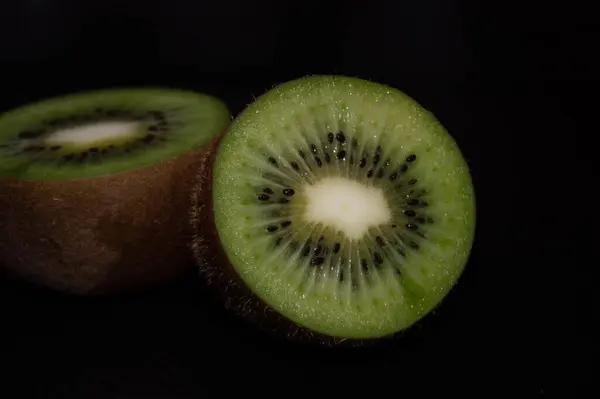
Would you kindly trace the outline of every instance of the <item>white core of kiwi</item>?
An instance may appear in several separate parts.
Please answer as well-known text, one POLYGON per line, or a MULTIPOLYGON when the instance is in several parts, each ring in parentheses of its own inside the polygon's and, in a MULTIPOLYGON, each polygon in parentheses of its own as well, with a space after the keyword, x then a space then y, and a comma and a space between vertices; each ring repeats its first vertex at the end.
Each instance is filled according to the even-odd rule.
POLYGON ((306 204, 304 217, 306 221, 329 226, 341 232, 351 241, 356 241, 362 238, 370 228, 387 223, 391 220, 391 214, 386 199, 382 190, 376 187, 368 187, 358 182, 342 178, 325 178, 312 185, 305 185, 303 191, 306 197, 306 204))
POLYGON ((95 144, 110 141, 114 142, 120 139, 130 138, 138 134, 139 123, 135 122, 121 121, 107 121, 57 130, 44 139, 45 143, 49 145, 69 145, 73 147, 88 147, 95 144))

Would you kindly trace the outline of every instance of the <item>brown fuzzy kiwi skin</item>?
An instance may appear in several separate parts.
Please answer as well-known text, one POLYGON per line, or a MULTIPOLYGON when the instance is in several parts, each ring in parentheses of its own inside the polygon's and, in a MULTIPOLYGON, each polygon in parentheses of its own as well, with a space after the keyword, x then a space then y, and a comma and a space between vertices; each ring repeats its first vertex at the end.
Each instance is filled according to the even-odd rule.
POLYGON ((92 178, 68 180, 29 181, 0 178, 0 264, 10 272, 35 284, 70 294, 83 295, 105 295, 145 289, 178 277, 194 264, 188 246, 191 235, 188 220, 190 189, 195 179, 195 174, 206 154, 212 152, 217 141, 217 137, 204 146, 187 152, 177 157, 139 169, 92 178))
POLYGON ((420 323, 417 323, 409 329, 392 335, 370 339, 350 339, 322 334, 308 329, 297 324, 285 317, 269 306, 251 291, 243 282, 231 264, 221 244, 214 220, 212 189, 212 175, 216 152, 205 153, 205 158, 198 169, 191 196, 190 220, 193 234, 191 248, 202 280, 208 288, 220 301, 226 310, 254 326, 270 337, 298 343, 330 347, 371 347, 389 343, 403 336, 409 331, 414 331, 420 323))

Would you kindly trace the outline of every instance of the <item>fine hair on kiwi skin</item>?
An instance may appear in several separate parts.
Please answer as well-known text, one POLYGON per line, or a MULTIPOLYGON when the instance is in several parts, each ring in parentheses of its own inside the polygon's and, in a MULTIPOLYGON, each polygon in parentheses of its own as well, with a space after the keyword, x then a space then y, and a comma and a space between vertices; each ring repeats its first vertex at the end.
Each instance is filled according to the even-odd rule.
POLYGON ((203 198, 201 179, 197 180, 191 217, 197 237, 192 245, 202 274, 221 295, 228 309, 269 330, 279 330, 292 339, 360 345, 404 334, 439 305, 461 275, 470 253, 475 228, 475 198, 468 167, 455 142, 438 120, 408 96, 391 87, 359 79, 340 76, 312 76, 279 85, 259 98, 238 116, 219 145, 213 167, 211 206, 198 207, 198 198, 203 198), (341 214, 336 208, 348 207, 359 215, 341 214))
POLYGON ((145 289, 180 276, 193 265, 188 245, 191 235, 187 219, 190 191, 195 174, 206 154, 212 152, 216 143, 231 121, 230 111, 222 101, 209 95, 183 90, 158 87, 108 89, 70 94, 28 104, 0 115, 0 153, 4 165, 0 165, 0 265, 12 274, 37 285, 75 295, 106 295, 145 289), (80 143, 73 147, 69 140, 87 134, 109 135, 122 128, 131 130, 131 136, 114 135, 90 148, 80 143), (101 126, 91 133, 84 129, 91 124, 101 126), (46 145, 42 151, 29 149, 46 145), (64 143, 46 142, 61 139, 64 143), (57 132, 70 132, 62 136, 57 132))

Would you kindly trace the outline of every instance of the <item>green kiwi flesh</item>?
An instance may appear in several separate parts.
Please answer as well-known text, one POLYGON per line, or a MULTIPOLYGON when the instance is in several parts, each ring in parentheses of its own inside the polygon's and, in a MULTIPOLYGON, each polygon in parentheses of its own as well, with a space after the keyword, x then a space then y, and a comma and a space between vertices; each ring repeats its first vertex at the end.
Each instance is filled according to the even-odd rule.
POLYGON ((303 328, 327 336, 349 339, 369 339, 392 335, 411 326, 437 306, 455 284, 465 267, 473 241, 475 224, 475 198, 468 167, 455 141, 436 118, 407 95, 388 86, 344 76, 311 76, 279 85, 259 98, 238 116, 221 142, 216 154, 213 173, 213 208, 216 231, 231 269, 256 297, 283 316, 303 328))
POLYGON ((225 104, 209 95, 172 89, 132 88, 79 93, 33 103, 0 115, 0 265, 32 281, 52 288, 77 294, 101 294, 145 287, 179 275, 191 265, 188 244, 191 235, 187 221, 191 186, 205 154, 212 151, 219 136, 231 122, 230 114, 225 104))
POLYGON ((85 93, 80 93, 46 100, 17 109, 0 116, 0 176, 25 180, 86 178, 139 168, 171 158, 204 144, 214 136, 214 132, 223 129, 223 121, 228 119, 229 112, 220 101, 210 96, 176 90, 154 89, 114 89, 85 93))

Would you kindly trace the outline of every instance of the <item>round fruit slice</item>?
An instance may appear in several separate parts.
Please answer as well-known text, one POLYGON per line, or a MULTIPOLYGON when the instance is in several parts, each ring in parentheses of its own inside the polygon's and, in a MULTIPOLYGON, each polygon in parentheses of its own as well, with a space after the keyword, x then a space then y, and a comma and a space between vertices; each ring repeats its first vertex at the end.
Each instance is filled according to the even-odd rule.
POLYGON ((468 259, 474 234, 475 216, 474 193, 468 168, 455 142, 435 118, 405 94, 383 85, 348 77, 316 76, 285 83, 263 95, 238 117, 221 143, 216 155, 213 183, 214 218, 219 238, 232 268, 250 290, 262 301, 288 319, 309 330, 333 337, 364 339, 391 335, 412 325, 439 303, 456 282, 468 259))
POLYGON ((27 105, 0 115, 0 264, 21 275, 54 288, 79 293, 98 293, 155 283, 178 274, 187 266, 187 222, 185 209, 189 207, 190 187, 200 164, 230 122, 229 110, 221 101, 210 96, 177 90, 141 89, 117 89, 75 94, 27 105))

